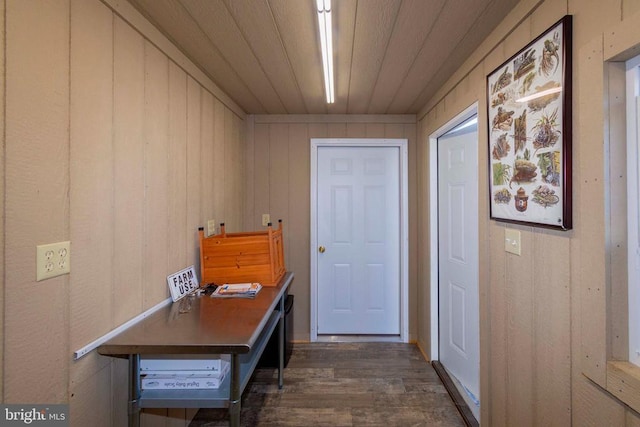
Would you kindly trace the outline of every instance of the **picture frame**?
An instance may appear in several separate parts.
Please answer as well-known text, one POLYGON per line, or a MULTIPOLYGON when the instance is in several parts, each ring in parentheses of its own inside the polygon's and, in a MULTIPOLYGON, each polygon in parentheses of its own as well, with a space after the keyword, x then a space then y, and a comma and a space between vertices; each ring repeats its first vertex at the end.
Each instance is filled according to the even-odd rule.
POLYGON ((571 230, 572 223, 572 15, 566 15, 488 75, 486 88, 489 172, 490 220, 563 230, 571 230))

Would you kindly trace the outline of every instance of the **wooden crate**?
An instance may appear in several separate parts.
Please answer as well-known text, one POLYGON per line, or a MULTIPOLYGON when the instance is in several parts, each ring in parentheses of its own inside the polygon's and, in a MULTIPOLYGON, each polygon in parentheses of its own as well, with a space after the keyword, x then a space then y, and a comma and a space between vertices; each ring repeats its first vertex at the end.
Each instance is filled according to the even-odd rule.
POLYGON ((204 228, 199 228, 201 274, 201 281, 202 285, 213 283, 217 284, 232 283, 259 282, 264 286, 276 286, 285 273, 283 242, 283 229, 282 220, 279 220, 279 227, 275 231, 269 223, 266 231, 230 233, 225 232, 224 224, 221 224, 221 230, 220 234, 204 238, 204 228))

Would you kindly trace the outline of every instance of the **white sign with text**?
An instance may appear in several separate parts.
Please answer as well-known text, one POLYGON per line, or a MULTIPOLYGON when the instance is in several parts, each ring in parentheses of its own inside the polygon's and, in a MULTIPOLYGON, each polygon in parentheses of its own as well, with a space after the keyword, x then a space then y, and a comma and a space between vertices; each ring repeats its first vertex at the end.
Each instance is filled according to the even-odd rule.
POLYGON ((171 275, 167 276, 167 280, 173 302, 177 301, 200 287, 195 271, 194 266, 191 266, 171 275))

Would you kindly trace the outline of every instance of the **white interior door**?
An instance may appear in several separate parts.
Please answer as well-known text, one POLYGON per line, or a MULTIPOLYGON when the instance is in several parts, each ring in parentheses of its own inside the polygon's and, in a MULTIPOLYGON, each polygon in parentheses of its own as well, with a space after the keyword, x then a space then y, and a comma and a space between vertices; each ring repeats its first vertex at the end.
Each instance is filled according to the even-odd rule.
POLYGON ((317 334, 353 334, 400 335, 400 206, 400 147, 342 147, 320 146, 317 155, 317 250, 317 334))
POLYGON ((477 124, 462 128, 462 125, 438 139, 438 198, 439 318, 440 331, 439 336, 439 359, 442 364, 463 386, 476 402, 479 400, 479 323, 478 258, 478 184, 477 124))

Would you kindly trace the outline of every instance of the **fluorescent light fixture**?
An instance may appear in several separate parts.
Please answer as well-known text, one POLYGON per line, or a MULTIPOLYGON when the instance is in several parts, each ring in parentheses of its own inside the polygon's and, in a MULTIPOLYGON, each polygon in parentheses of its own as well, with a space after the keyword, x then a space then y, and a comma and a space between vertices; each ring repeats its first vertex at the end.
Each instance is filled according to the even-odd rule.
POLYGON ((326 95, 327 103, 334 103, 334 87, 333 64, 332 24, 331 13, 331 0, 317 0, 317 7, 322 56, 326 95))
POLYGON ((516 99, 516 102, 520 103, 524 103, 534 99, 560 92, 562 91, 562 86, 558 87, 557 87, 538 92, 528 96, 526 96, 522 98, 516 99))

